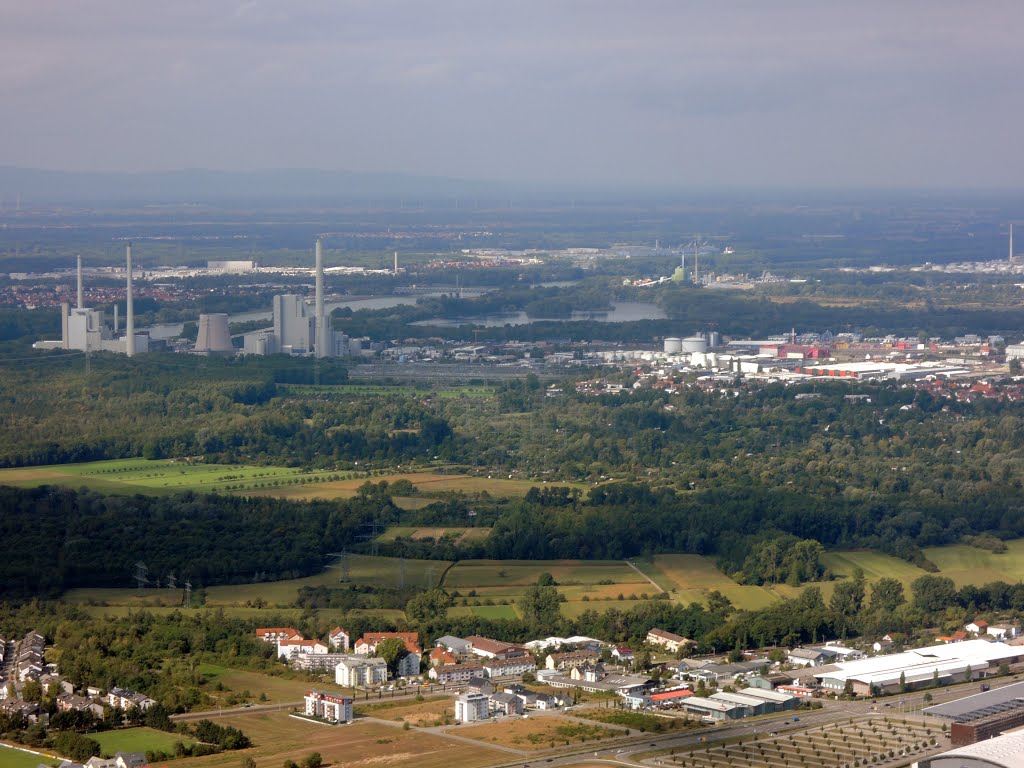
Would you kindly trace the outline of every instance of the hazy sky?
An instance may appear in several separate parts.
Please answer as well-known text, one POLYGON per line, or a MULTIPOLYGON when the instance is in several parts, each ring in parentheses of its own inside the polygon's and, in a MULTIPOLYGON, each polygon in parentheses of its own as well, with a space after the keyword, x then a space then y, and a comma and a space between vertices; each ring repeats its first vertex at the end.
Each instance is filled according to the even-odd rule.
POLYGON ((1023 77, 1022 0, 803 0, 617 0, 408 0, 248 0, 0 0, 0 165, 105 170, 188 168, 244 169, 298 167, 445 175, 473 178, 733 186, 1022 186, 1023 77))

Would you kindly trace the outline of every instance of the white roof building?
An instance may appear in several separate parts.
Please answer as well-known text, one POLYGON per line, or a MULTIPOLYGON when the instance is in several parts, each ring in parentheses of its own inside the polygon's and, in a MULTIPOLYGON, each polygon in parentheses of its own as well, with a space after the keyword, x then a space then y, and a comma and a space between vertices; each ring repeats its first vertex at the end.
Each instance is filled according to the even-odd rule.
POLYGON ((958 747, 930 758, 930 768, 1024 768, 1024 732, 1018 731, 982 741, 968 746, 958 747))

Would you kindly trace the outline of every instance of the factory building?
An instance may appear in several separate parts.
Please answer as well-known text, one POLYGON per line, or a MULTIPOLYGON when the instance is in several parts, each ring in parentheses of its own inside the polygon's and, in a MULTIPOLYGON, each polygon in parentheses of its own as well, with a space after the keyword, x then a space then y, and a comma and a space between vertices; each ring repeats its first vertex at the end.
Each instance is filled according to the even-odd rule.
POLYGON ((273 326, 276 345, 276 351, 288 354, 305 354, 312 351, 314 336, 314 319, 308 315, 306 304, 303 297, 293 294, 273 296, 273 326))

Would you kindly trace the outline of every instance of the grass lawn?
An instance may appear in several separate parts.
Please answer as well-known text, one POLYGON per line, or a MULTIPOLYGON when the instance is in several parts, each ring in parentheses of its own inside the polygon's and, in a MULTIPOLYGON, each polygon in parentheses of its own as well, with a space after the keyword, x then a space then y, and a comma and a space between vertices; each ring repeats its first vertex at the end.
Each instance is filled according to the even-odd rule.
POLYGON ((173 754, 175 742, 181 742, 192 745, 193 740, 183 735, 161 731, 145 727, 137 727, 125 729, 93 733, 88 736, 100 743, 102 756, 111 757, 118 751, 135 752, 157 751, 173 754))
POLYGON ((329 692, 343 693, 348 691, 332 682, 315 682, 272 675, 257 672, 233 669, 217 665, 203 663, 198 669, 208 682, 206 690, 212 697, 222 696, 226 699, 232 695, 241 698, 240 694, 247 690, 250 694, 249 701, 256 703, 279 704, 293 702, 301 702, 304 695, 312 688, 329 692), (226 690, 222 692, 215 690, 216 683, 222 683, 226 690), (259 701, 260 694, 266 694, 266 701, 259 701))
POLYGON ((587 584, 596 584, 601 581, 634 585, 639 591, 654 590, 649 583, 622 561, 591 561, 569 560, 545 561, 479 560, 466 560, 460 562, 448 572, 444 583, 445 588, 462 590, 480 587, 499 586, 528 586, 534 584, 542 573, 549 572, 560 585, 587 584), (639 589, 642 584, 645 590, 639 589))
POLYGON ((260 768, 278 768, 288 759, 299 763, 312 752, 320 752, 326 765, 343 765, 347 768, 370 768, 375 765, 399 768, 476 768, 501 761, 509 755, 487 748, 484 744, 477 747, 413 729, 406 732, 397 726, 363 720, 344 726, 328 726, 290 717, 282 712, 253 714, 221 719, 217 723, 237 727, 253 739, 254 747, 247 750, 221 753, 216 755, 172 761, 166 764, 174 768, 236 768, 245 757, 252 757, 260 768))
POLYGON ((474 616, 489 619, 509 619, 514 620, 519 618, 514 606, 510 605, 501 605, 489 606, 484 605, 480 606, 471 606, 471 611, 474 616))
MULTIPOLYGON (((390 528, 384 533, 379 536, 377 540, 381 542, 392 542, 401 537, 416 540, 438 540, 448 537, 459 542, 478 541, 485 540, 490 534, 491 528, 439 527, 394 526, 390 528)), ((422 500, 429 504, 434 500, 422 500)))
POLYGON ((0 747, 0 768, 35 768, 40 764, 48 764, 56 766, 61 762, 61 758, 50 758, 13 748, 4 747, 0 747))

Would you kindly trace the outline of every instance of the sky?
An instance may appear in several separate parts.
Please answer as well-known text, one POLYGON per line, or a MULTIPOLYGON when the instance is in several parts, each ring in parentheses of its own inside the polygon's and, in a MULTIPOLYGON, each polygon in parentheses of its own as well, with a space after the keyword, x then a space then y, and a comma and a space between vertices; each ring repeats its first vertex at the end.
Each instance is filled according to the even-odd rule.
POLYGON ((706 0, 139 0, 0 0, 0 165, 71 170, 133 171, 193 168, 236 170, 295 168, 404 173, 493 180, 679 187, 737 187, 1020 188, 1024 179, 1024 155, 1018 148, 1024 113, 1019 81, 1024 68, 1024 47, 1018 43, 1024 12, 1021 0, 706 0))

